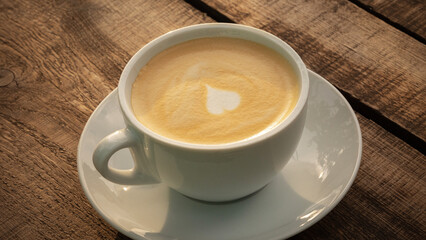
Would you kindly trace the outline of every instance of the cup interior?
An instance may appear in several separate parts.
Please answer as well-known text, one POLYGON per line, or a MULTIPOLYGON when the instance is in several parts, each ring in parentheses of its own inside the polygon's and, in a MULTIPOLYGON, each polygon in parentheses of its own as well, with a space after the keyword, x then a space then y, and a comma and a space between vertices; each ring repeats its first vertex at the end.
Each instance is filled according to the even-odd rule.
POLYGON ((137 129, 157 140, 169 144, 187 148, 211 149, 232 148, 254 143, 274 134, 292 122, 302 110, 307 100, 308 95, 309 81, 306 68, 302 60, 296 52, 287 44, 277 37, 262 30, 247 26, 237 24, 217 23, 211 24, 203 24, 186 27, 169 32, 155 39, 147 44, 132 57, 125 67, 120 78, 118 89, 119 100, 123 113, 128 121, 137 129), (270 48, 283 56, 291 65, 297 76, 300 86, 299 98, 295 107, 288 117, 277 126, 270 131, 256 137, 238 142, 214 145, 196 144, 183 142, 167 138, 152 131, 137 120, 133 112, 131 105, 131 92, 132 86, 141 68, 145 65, 155 56, 161 52, 171 47, 180 43, 195 39, 209 37, 222 37, 237 38, 247 40, 258 43, 270 48))

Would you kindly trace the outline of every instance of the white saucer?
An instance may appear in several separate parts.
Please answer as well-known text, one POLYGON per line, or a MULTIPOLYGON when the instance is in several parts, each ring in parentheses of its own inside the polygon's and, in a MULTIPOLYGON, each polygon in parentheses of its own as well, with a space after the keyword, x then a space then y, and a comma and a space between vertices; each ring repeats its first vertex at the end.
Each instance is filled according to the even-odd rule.
MULTIPOLYGON (((310 71, 309 75, 311 83, 307 122, 301 141, 296 152, 290 161, 276 178, 263 189, 249 197, 229 203, 217 204, 202 202, 187 198, 162 184, 156 184, 137 186, 125 186, 112 183, 104 179, 95 169, 92 162, 92 154, 97 143, 105 136, 116 130, 125 127, 119 106, 116 89, 106 97, 93 113, 83 131, 78 148, 78 170, 81 184, 87 197, 92 205, 107 222, 124 234, 135 239, 163 240, 174 239, 214 240, 223 239, 280 239, 289 237, 306 229, 322 218, 336 206, 350 188, 360 165, 361 155, 361 134, 359 125, 353 110, 345 99, 333 86, 320 76, 310 71)), ((113 167, 124 169, 133 167, 129 150, 122 150, 114 155, 111 163, 113 167)))

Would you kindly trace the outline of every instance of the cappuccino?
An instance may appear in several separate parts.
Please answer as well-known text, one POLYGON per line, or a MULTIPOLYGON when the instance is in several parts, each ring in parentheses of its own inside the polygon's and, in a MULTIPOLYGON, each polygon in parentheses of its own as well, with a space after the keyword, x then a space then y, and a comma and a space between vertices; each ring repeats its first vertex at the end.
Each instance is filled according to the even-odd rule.
POLYGON ((197 39, 184 42, 167 49, 154 57, 141 69, 132 87, 131 98, 132 109, 136 117, 144 126, 165 137, 183 142, 201 144, 221 144, 240 141, 252 138, 270 130, 279 124, 292 112, 299 98, 300 88, 298 79, 289 62, 279 54, 268 47, 246 40, 231 38, 218 38, 197 39))

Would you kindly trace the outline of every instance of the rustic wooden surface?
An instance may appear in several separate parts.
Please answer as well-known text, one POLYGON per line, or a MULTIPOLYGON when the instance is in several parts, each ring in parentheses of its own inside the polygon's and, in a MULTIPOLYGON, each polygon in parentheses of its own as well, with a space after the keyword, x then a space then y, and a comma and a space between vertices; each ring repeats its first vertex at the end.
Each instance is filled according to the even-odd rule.
MULTIPOLYGON (((129 58, 145 43, 167 31, 193 24, 221 20, 216 16, 223 14, 232 21, 265 29, 279 36, 295 48, 311 69, 321 74, 350 97, 360 102, 361 108, 370 108, 420 139, 426 139, 425 100, 425 46, 416 39, 348 1, 249 1, 237 4, 223 0, 205 1, 212 9, 199 8, 199 1, 156 1, 110 1, 92 0, 83 2, 71 1, 16 1, 2 0, 0 7, 0 239, 127 239, 102 219, 89 204, 79 184, 76 166, 76 149, 81 132, 89 116, 102 99, 117 86, 119 75, 129 58)), ((294 237, 296 239, 424 239, 426 235, 425 155, 376 119, 357 113, 363 136, 363 153, 361 167, 353 186, 339 205, 328 215, 312 227, 294 237)), ((420 35, 424 34, 424 18, 414 16, 407 20, 384 9, 381 14, 420 35)), ((392 5, 400 12, 416 12, 419 5, 392 5)))
POLYGON ((363 4, 367 7, 390 20, 408 29, 408 30, 417 34, 424 39, 426 39, 426 16, 425 18, 426 10, 426 2, 423 0, 407 0, 403 1, 395 0, 359 0, 359 2, 363 4))

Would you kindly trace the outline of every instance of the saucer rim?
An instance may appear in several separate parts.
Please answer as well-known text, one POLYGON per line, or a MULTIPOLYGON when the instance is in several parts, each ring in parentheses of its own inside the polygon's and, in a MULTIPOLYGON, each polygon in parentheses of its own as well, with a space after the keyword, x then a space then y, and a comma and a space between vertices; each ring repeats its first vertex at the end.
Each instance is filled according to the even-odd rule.
MULTIPOLYGON (((358 143, 359 143, 358 147, 356 163, 351 176, 348 182, 345 187, 334 201, 328 208, 323 211, 311 221, 299 228, 294 232, 290 234, 280 237, 286 239, 304 231, 312 226, 322 219, 332 211, 341 201, 347 193, 351 187, 356 177, 360 167, 362 155, 362 135, 358 119, 353 109, 347 100, 339 90, 328 81, 320 75, 312 70, 308 69, 308 76, 312 75, 326 84, 342 99, 350 113, 355 122, 358 139, 358 143)), ((281 238, 276 238, 277 240, 281 238)))
MULTIPOLYGON (((313 219, 301 227, 296 228, 293 232, 278 232, 277 235, 269 239, 286 239, 304 231, 312 226, 327 215, 337 206, 347 193, 351 187, 356 177, 360 167, 362 155, 362 135, 358 119, 350 104, 340 91, 324 78, 320 75, 307 68, 310 81, 312 76, 316 78, 324 83, 334 91, 343 101, 350 113, 354 121, 358 138, 358 154, 354 168, 348 182, 345 187, 331 205, 330 205, 313 219)), ((93 197, 89 191, 87 184, 84 178, 82 162, 79 157, 83 147, 82 144, 82 140, 88 130, 88 123, 93 120, 94 113, 103 107, 111 96, 118 93, 117 87, 115 88, 102 100, 92 113, 87 121, 83 130, 80 136, 77 151, 77 167, 79 180, 86 197, 91 205, 102 218, 115 229, 126 236, 135 239, 144 239, 143 237, 125 229, 108 218, 93 200, 93 197)))

